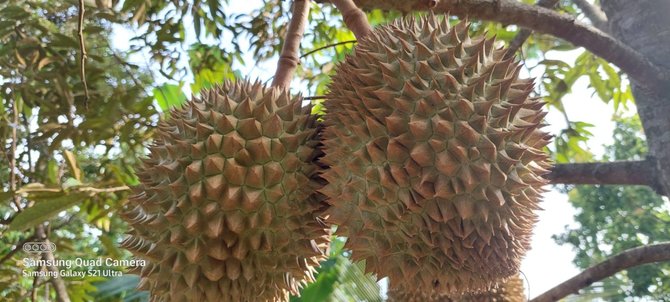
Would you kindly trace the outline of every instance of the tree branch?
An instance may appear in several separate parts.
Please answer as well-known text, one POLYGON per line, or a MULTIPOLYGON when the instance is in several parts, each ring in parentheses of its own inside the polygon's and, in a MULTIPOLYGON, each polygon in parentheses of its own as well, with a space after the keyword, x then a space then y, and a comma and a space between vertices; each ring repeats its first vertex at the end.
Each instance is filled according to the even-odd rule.
POLYGON ((594 163, 585 163, 559 164, 553 167, 550 174, 546 175, 552 184, 588 184, 631 185, 647 185, 658 191, 658 186, 656 178, 656 171, 653 163, 648 160, 642 161, 625 161, 594 163))
MULTIPOLYGON (((670 79, 670 75, 660 68, 653 64, 637 51, 594 27, 577 21, 571 16, 558 13, 548 9, 525 4, 512 0, 440 0, 432 10, 437 13, 447 13, 463 17, 467 16, 480 19, 499 22, 505 24, 515 24, 539 32, 550 34, 582 47, 616 65, 631 77, 633 81, 648 89, 664 89, 670 79)), ((375 8, 399 2, 406 6, 406 1, 358 0, 362 8, 375 8)), ((420 0, 408 0, 416 4, 415 9, 419 10, 425 7, 420 0)))
POLYGON ((349 41, 344 41, 327 45, 314 49, 300 56, 301 59, 317 52, 325 49, 342 45, 346 44, 357 43, 357 40, 347 40, 349 41))
POLYGON ((85 64, 87 56, 83 31, 83 27, 85 8, 84 0, 79 0, 78 25, 78 36, 80 48, 80 75, 82 83, 84 87, 85 104, 85 108, 88 108, 89 93, 88 89, 88 85, 86 79, 85 64))
POLYGON ((598 7, 592 4, 585 0, 573 0, 573 2, 584 14, 590 21, 593 26, 599 29, 604 32, 609 32, 608 25, 608 20, 606 14, 598 7))
POLYGON ((288 89, 292 78, 299 62, 299 47, 308 21, 308 17, 310 9, 310 0, 293 0, 293 11, 278 63, 277 68, 272 84, 273 87, 277 87, 281 89, 288 89))
MULTIPOLYGON (((532 33, 532 30, 527 29, 523 27, 517 34, 513 40, 511 41, 509 46, 505 55, 505 59, 512 58, 515 54, 522 46, 532 33)), ((557 4, 559 0, 539 0, 536 5, 540 7, 543 7, 551 9, 557 4)))
MULTIPOLYGON (((56 292, 56 297, 58 302, 69 302, 71 301, 63 278, 57 277, 52 277, 50 280, 56 292)), ((44 229, 44 225, 41 224, 36 227, 35 235, 48 245, 51 244, 49 240, 44 229)), ((48 250, 42 254, 43 260, 48 261, 55 264, 55 258, 52 251, 48 250)), ((59 270, 57 266, 51 265, 53 266, 47 266, 47 269, 53 273, 54 275, 58 276, 59 270)))
POLYGON ((670 243, 659 243, 661 244, 648 245, 627 250, 612 257, 596 265, 589 268, 572 278, 562 283, 530 301, 531 302, 546 302, 557 301, 573 293, 577 293, 581 289, 588 286, 594 282, 601 280, 625 269, 645 264, 670 260, 670 243))
POLYGON ((357 39, 360 39, 366 36, 372 31, 372 27, 370 25, 364 12, 357 7, 352 0, 331 0, 331 1, 341 13, 344 21, 347 27, 353 32, 357 39))
MULTIPOLYGON (((18 103, 15 98, 12 106, 13 112, 13 117, 12 128, 11 132, 12 138, 10 150, 11 155, 10 164, 10 179, 9 188, 11 192, 15 191, 18 185, 18 181, 16 173, 17 165, 16 157, 17 147, 17 138, 18 140, 17 130, 19 126, 19 114, 18 103)), ((14 196, 12 201, 18 212, 22 212, 22 207, 18 196, 14 196)))

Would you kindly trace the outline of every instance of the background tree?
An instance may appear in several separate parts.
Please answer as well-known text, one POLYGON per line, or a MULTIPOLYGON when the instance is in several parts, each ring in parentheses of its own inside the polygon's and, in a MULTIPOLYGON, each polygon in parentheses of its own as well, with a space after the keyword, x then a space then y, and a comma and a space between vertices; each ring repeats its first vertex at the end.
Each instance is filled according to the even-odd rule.
MULTIPOLYGON (((559 243, 572 245, 577 253, 574 263, 579 267, 584 269, 606 259, 612 255, 637 246, 668 241, 670 237, 668 226, 670 222, 670 214, 666 202, 647 187, 635 186, 577 186, 568 192, 571 202, 580 212, 574 217, 580 226, 568 229, 566 233, 554 237, 559 243)), ((666 263, 660 264, 649 264, 633 268, 597 283, 587 289, 583 295, 591 298, 599 296, 608 300, 621 301, 631 297, 644 298, 653 301, 668 301, 670 297, 670 266, 666 263)), ((635 117, 626 118, 620 117, 617 121, 617 127, 614 132, 614 144, 607 147, 603 161, 624 160, 637 160, 644 157, 647 151, 639 119, 635 117)))
MULTIPOLYGON (((55 255, 60 259, 101 256, 122 258, 130 256, 116 247, 126 227, 116 215, 127 199, 129 186, 137 184, 133 169, 158 120, 166 116, 162 112, 187 100, 181 89, 192 74, 191 90, 195 92, 228 78, 241 77, 240 69, 272 63, 281 49, 289 14, 290 1, 264 0, 248 14, 229 11, 230 1, 166 0, 85 1, 63 0, 0 1, 0 80, 3 109, 0 113, 0 135, 3 144, 0 176, 3 186, 0 196, 0 296, 12 300, 39 300, 37 296, 64 301, 106 300, 111 301, 147 298, 132 289, 138 280, 132 277, 75 279, 29 278, 20 275, 23 242, 51 240, 59 247, 55 255), (133 34, 131 52, 122 54, 111 45, 109 33, 122 28, 133 34), (140 67, 130 62, 129 53, 145 53, 150 66, 140 67)), ((585 222, 562 239, 579 246, 578 265, 584 268, 627 248, 663 241, 669 217, 660 208, 664 201, 654 194, 669 194, 670 182, 670 135, 669 73, 670 20, 664 15, 670 8, 668 0, 537 1, 487 0, 442 0, 434 3, 433 12, 471 18, 473 34, 486 32, 514 47, 530 72, 540 72, 536 93, 543 96, 550 109, 565 114, 566 128, 557 134, 551 151, 558 165, 553 174, 553 183, 647 185, 657 193, 637 188, 576 188, 575 206, 587 213, 597 204, 630 213, 625 223, 614 224, 616 215, 598 211, 599 221, 585 222), (618 110, 635 102, 648 143, 647 155, 613 152, 607 160, 626 161, 576 164, 594 160, 588 149, 589 125, 569 118, 563 107, 564 98, 582 76, 589 78, 591 91, 618 110), (581 51, 574 64, 546 58, 549 51, 581 51), (612 239, 612 250, 589 241, 601 236, 612 239)), ((334 67, 352 48, 356 41, 333 6, 324 1, 312 6, 307 32, 301 46, 303 55, 294 86, 319 103, 334 67)), ((370 296, 370 277, 363 277, 356 265, 347 264, 346 251, 336 250, 322 270, 317 283, 305 289, 304 299, 312 294, 333 299, 382 298, 370 296), (352 283, 367 289, 356 292, 346 285, 352 283)), ((668 289, 657 285, 664 266, 642 266, 615 277, 628 285, 616 293, 621 296, 661 297, 668 289)), ((400 16, 428 10, 434 0, 388 1, 359 0, 373 26, 400 16)), ((582 288, 584 284, 569 283, 537 301, 547 301, 582 288)), ((641 262, 668 259, 656 254, 655 258, 641 258, 641 262)))

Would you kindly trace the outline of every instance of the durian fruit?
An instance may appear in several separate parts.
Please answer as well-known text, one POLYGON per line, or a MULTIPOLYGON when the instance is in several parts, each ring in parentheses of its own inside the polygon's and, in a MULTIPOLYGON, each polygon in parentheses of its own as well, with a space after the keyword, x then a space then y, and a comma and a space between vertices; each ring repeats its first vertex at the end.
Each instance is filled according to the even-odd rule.
POLYGON ((147 265, 139 268, 141 277, 140 288, 149 290, 153 301, 287 301, 289 293, 297 294, 300 287, 314 278, 315 267, 326 258, 330 237, 330 229, 320 216, 327 205, 317 189, 323 186, 319 167, 315 162, 322 154, 316 117, 310 114, 310 107, 301 107, 301 97, 291 97, 288 92, 265 87, 258 82, 225 82, 222 86, 203 91, 200 99, 195 98, 183 108, 173 111, 170 118, 159 124, 155 140, 138 173, 141 183, 129 203, 129 208, 124 217, 133 228, 123 245, 137 256, 148 261, 147 265))
POLYGON ((487 291, 479 293, 472 293, 454 297, 449 295, 428 292, 406 291, 395 289, 389 289, 387 302, 527 302, 523 281, 518 275, 516 275, 487 291))
POLYGON ((337 234, 348 238, 345 248, 351 249, 353 261, 365 261, 367 271, 390 279, 390 288, 414 288, 419 291, 453 294, 489 289, 497 280, 509 277, 518 271, 520 260, 528 248, 539 202, 550 163, 542 148, 548 144, 549 135, 540 130, 545 114, 541 100, 530 97, 533 81, 517 79, 521 67, 511 60, 503 60, 505 49, 494 49, 494 39, 469 37, 467 24, 463 22, 453 27, 449 26, 447 18, 441 20, 431 15, 417 19, 405 18, 374 30, 372 34, 360 40, 353 53, 338 65, 327 95, 324 139, 325 151, 324 163, 331 167, 323 175, 329 183, 322 191, 329 199, 328 221, 338 225, 337 234))

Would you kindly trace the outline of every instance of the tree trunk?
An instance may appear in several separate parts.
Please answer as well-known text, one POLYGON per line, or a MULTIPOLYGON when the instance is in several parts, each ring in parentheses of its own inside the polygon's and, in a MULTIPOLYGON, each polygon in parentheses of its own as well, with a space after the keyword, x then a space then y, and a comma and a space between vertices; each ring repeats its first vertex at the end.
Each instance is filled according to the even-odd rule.
MULTIPOLYGON (((670 11, 670 0, 602 0, 601 5, 607 15, 609 22, 610 32, 617 38, 646 56, 649 61, 666 70, 670 70, 670 19, 668 15, 670 11)), ((670 83, 659 91, 643 91, 632 78, 634 97, 647 139, 650 158, 656 165, 658 184, 656 189, 666 196, 670 195, 670 83)))

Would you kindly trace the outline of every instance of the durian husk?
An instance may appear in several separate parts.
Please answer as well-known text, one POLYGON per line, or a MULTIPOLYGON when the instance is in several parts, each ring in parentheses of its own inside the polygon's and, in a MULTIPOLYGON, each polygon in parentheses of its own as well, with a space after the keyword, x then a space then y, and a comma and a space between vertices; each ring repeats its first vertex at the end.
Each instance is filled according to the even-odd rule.
POLYGON ((498 280, 510 277, 518 271, 522 257, 529 248, 532 228, 538 218, 536 214, 550 164, 544 149, 551 137, 541 130, 543 117, 543 102, 530 96, 534 81, 519 79, 520 65, 514 61, 503 59, 505 49, 496 49, 494 39, 469 37, 467 24, 463 22, 453 27, 444 20, 431 15, 418 18, 405 18, 377 28, 368 37, 360 39, 352 54, 337 66, 325 104, 326 110, 324 140, 326 154, 322 161, 331 167, 323 175, 329 184, 321 190, 329 199, 328 221, 338 225, 337 234, 348 238, 345 248, 352 250, 353 261, 365 261, 367 272, 390 278, 390 288, 415 288, 420 291, 454 294, 489 290, 498 280))
POLYGON ((132 228, 122 246, 149 264, 135 269, 141 277, 140 288, 150 291, 151 301, 287 301, 289 294, 297 294, 301 286, 314 280, 315 267, 326 257, 330 239, 330 228, 323 220, 324 196, 316 191, 325 183, 319 175, 321 168, 316 162, 322 154, 316 116, 310 114, 311 107, 301 107, 302 97, 291 97, 288 91, 265 87, 259 82, 240 81, 227 83, 201 93, 201 97, 188 102, 183 108, 172 111, 170 117, 159 124, 150 152, 137 173, 141 182, 130 199, 123 216, 132 228))
POLYGON ((526 302, 527 300, 525 293, 524 283, 518 274, 484 292, 478 293, 465 294, 460 296, 452 296, 445 294, 411 291, 407 291, 395 289, 389 289, 388 294, 388 302, 526 302))

